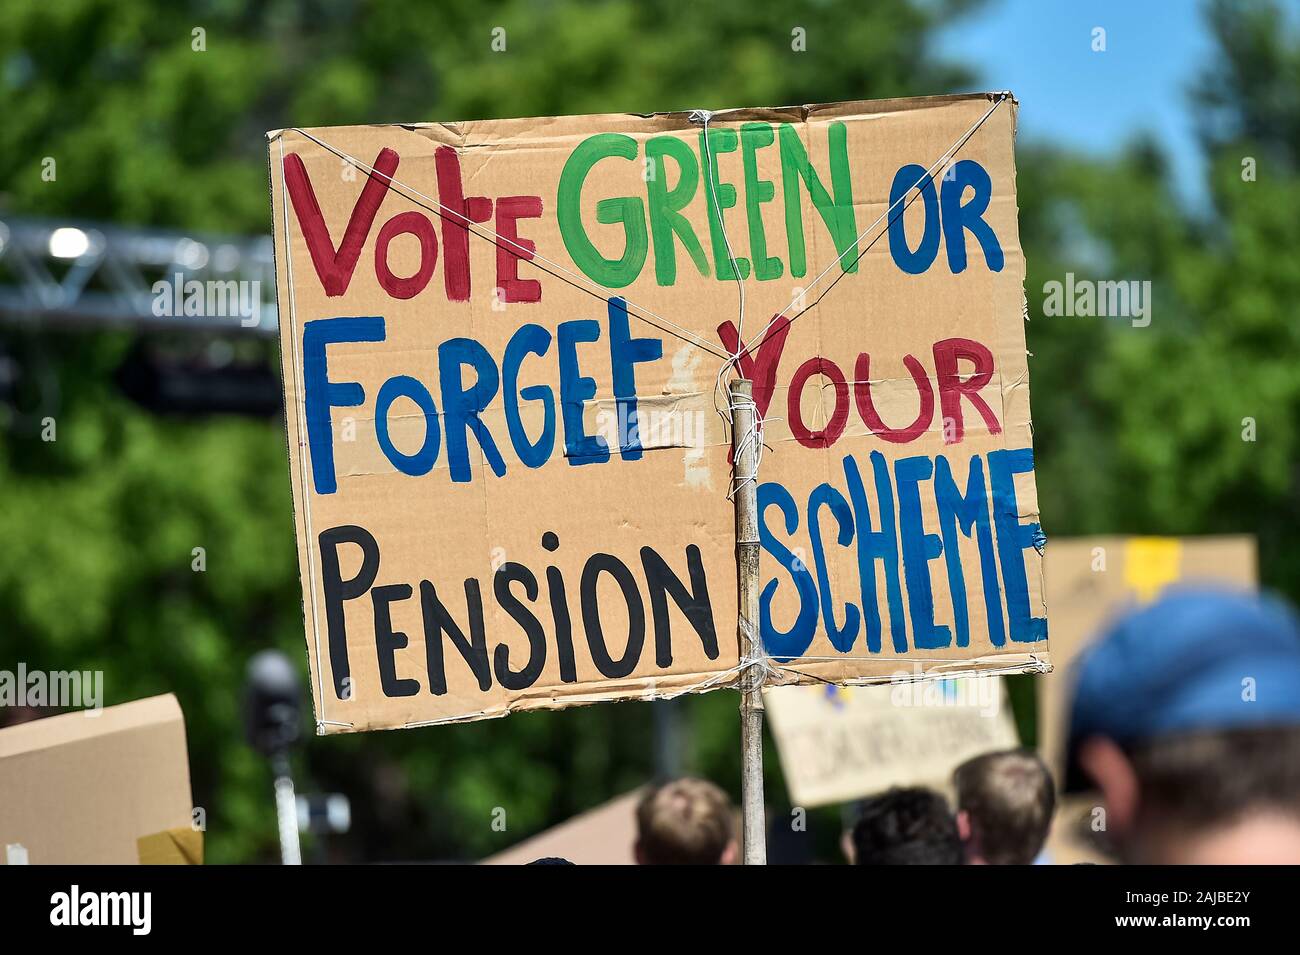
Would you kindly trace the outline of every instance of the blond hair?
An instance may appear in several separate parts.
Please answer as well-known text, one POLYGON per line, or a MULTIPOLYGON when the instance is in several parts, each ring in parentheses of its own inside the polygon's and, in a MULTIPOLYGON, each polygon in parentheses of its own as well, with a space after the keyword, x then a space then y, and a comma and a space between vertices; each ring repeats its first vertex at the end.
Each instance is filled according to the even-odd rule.
POLYGON ((685 778, 670 782, 649 791, 642 799, 637 810, 638 837, 637 850, 642 863, 658 865, 675 864, 718 865, 734 835, 733 811, 729 798, 717 785, 701 779, 685 778))

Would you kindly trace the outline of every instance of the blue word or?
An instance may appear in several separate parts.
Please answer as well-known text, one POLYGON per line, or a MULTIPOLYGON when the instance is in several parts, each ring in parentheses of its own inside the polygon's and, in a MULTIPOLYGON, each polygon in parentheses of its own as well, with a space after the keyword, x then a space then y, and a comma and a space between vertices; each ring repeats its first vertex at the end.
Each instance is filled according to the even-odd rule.
POLYGON ((937 191, 933 179, 921 165, 911 164, 901 167, 895 175, 890 190, 889 248, 895 265, 909 274, 919 274, 927 271, 938 255, 941 226, 950 272, 962 273, 967 266, 966 231, 970 232, 978 243, 990 271, 999 273, 1004 267, 1004 254, 996 235, 984 218, 992 197, 992 184, 989 174, 978 162, 962 159, 953 165, 943 177, 941 190, 937 191), (921 199, 924 221, 920 242, 914 250, 908 246, 903 210, 916 198, 909 194, 916 188, 921 199), (968 187, 973 191, 969 202, 961 202, 968 187))

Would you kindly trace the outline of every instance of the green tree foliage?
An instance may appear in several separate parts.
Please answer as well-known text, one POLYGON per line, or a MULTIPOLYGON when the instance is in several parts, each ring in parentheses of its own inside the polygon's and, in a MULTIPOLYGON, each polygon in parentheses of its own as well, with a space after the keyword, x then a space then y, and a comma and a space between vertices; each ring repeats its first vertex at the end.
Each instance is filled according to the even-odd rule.
POLYGON ((1207 6, 1208 21, 1221 52, 1190 96, 1202 125, 1208 172, 1202 195, 1189 207, 1172 193, 1162 155, 1148 143, 1137 143, 1110 162, 1087 162, 1044 149, 1021 155, 1022 228, 1028 257, 1029 324, 1041 509, 1049 535, 1106 532, 1177 534, 1246 532, 1258 535, 1263 582, 1297 597, 1298 559, 1293 542, 1300 527, 1297 456, 1300 432, 1300 323, 1295 322, 1300 295, 1300 220, 1295 213, 1300 194, 1300 35, 1276 5, 1217 2, 1207 6), (1043 283, 1062 279, 1068 270, 1084 278, 1151 281, 1153 304, 1149 327, 1133 327, 1125 320, 1043 316, 1043 283))

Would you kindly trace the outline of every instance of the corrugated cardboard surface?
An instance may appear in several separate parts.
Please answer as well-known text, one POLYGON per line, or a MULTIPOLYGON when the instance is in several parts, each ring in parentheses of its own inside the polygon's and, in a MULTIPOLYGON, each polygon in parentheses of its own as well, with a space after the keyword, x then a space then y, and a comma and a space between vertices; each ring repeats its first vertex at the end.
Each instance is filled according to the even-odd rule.
MULTIPOLYGON (((680 214, 702 244, 708 275, 702 275, 675 239, 676 282, 660 286, 653 238, 643 269, 616 292, 630 303, 632 336, 662 340, 662 358, 635 366, 645 450, 639 461, 621 458, 616 437, 609 462, 577 466, 565 457, 561 420, 554 453, 539 467, 523 466, 507 435, 501 387, 481 415, 505 461, 505 476, 493 474, 471 435, 472 480, 450 480, 445 432, 433 468, 418 478, 397 472, 375 441, 375 397, 387 379, 404 374, 427 386, 442 419, 438 348, 460 336, 480 342, 499 367, 509 338, 528 322, 554 333, 567 320, 597 321, 600 340, 577 346, 583 374, 595 379, 596 395, 581 402, 587 430, 597 434, 615 406, 605 296, 520 262, 518 275, 541 282, 541 301, 501 303, 495 294, 498 250, 488 239, 469 236, 471 295, 451 302, 444 289, 447 230, 434 154, 442 146, 456 151, 467 195, 541 197, 542 215, 517 224, 541 255, 578 275, 557 220, 557 184, 574 149, 597 133, 630 137, 637 155, 596 162, 582 187, 582 222, 593 243, 610 259, 623 252, 622 226, 597 221, 596 202, 624 197, 646 203, 646 144, 657 135, 680 140, 701 159, 700 128, 683 112, 277 131, 269 141, 287 426, 313 690, 320 732, 340 732, 499 716, 509 711, 659 695, 726 684, 738 665, 733 513, 728 497, 730 436, 715 409, 714 387, 725 353, 717 326, 738 320, 736 283, 719 275, 704 179, 680 214), (526 566, 539 583, 536 600, 526 601, 545 633, 546 663, 530 687, 506 690, 495 667, 485 690, 445 639, 446 693, 432 693, 420 592, 425 580, 464 630, 470 618, 464 582, 475 579, 482 595, 487 655, 504 645, 515 670, 531 657, 529 640, 493 596, 494 573, 504 560, 526 566), (387 604, 393 627, 406 641, 391 652, 395 674, 419 685, 411 696, 386 695, 381 688, 373 593, 344 602, 350 685, 336 689, 337 663, 330 658, 319 536, 326 528, 365 527, 382 552, 374 587, 408 585, 412 595, 387 604), (331 409, 337 492, 317 493, 305 432, 303 327, 306 323, 340 316, 383 316, 385 340, 331 345, 327 352, 329 381, 360 383, 366 396, 361 406, 331 409), (400 157, 344 294, 328 296, 312 261, 295 204, 286 200, 286 159, 300 158, 336 249, 373 165, 386 147, 400 157), (625 673, 602 672, 593 659, 579 598, 588 559, 602 552, 629 567, 645 611, 644 646, 625 673), (714 657, 671 599, 671 663, 658 664, 641 548, 650 547, 687 583, 688 546, 699 549, 718 646, 714 657), (379 285, 375 243, 386 223, 406 212, 427 216, 439 241, 439 258, 426 287, 409 299, 394 298, 379 285), (562 572, 573 631, 575 678, 561 677, 549 566, 562 572), (643 319, 648 311, 690 331, 684 340, 643 319), (559 537, 555 551, 541 546, 548 530, 559 537), (644 426, 657 413, 658 436, 644 426)), ((985 215, 1006 258, 995 272, 969 233, 965 270, 950 270, 945 236, 930 270, 908 275, 891 260, 884 221, 859 244, 860 263, 789 328, 768 412, 760 482, 782 485, 797 504, 799 528, 787 536, 776 507, 760 518, 811 567, 808 494, 825 481, 847 498, 845 457, 852 456, 866 486, 872 527, 878 517, 871 454, 891 465, 901 457, 944 455, 963 489, 972 456, 1032 446, 1022 306, 1024 265, 1018 239, 1014 154, 1015 102, 1004 100, 963 143, 993 103, 984 94, 716 113, 711 127, 735 131, 747 123, 792 126, 828 190, 833 129, 846 134, 856 235, 887 211, 894 174, 907 163, 929 167, 960 143, 956 159, 976 161, 992 179, 992 197, 985 215), (928 428, 907 444, 886 442, 869 430, 850 397, 844 433, 828 448, 808 448, 793 438, 788 395, 796 367, 819 356, 836 364, 850 382, 862 353, 869 353, 871 392, 881 419, 894 428, 914 420, 922 403, 904 359, 918 361, 937 400, 928 428), (964 437, 949 444, 938 405, 934 344, 955 337, 975 340, 992 351, 996 370, 983 392, 1001 428, 996 435, 964 398, 964 437)), ((911 593, 904 579, 906 652, 893 648, 884 569, 874 564, 884 637, 880 650, 867 651, 862 631, 847 652, 832 647, 822 621, 810 645, 783 662, 774 679, 878 682, 915 662, 924 673, 1045 668, 1047 643, 992 642, 974 536, 959 541, 968 597, 970 644, 923 651, 912 642, 911 593)), ((782 278, 745 281, 748 342, 838 255, 827 226, 798 179, 807 268, 793 275, 781 151, 775 144, 746 155, 744 149, 716 154, 720 181, 737 187, 737 203, 723 215, 735 255, 753 259, 753 224, 761 221, 770 254, 784 260, 782 278), (746 175, 773 184, 774 196, 747 215, 746 175)), ((836 542, 836 519, 823 507, 819 521, 836 625, 862 597, 854 545, 836 542)), ((610 573, 594 587, 604 642, 617 660, 631 641, 628 605, 610 573)), ((764 553, 760 586, 773 587, 772 626, 788 630, 800 607, 790 575, 764 553)), ((836 409, 835 387, 814 374, 795 410, 812 430, 824 429, 836 409)), ((390 434, 404 454, 420 447, 429 421, 401 398, 389 413, 390 434)), ((556 342, 523 362, 518 386, 545 385, 560 395, 556 342)), ((943 557, 926 558, 937 625, 954 627, 954 603, 943 557)), ((386 266, 400 278, 420 272, 420 243, 408 233, 386 244, 386 266)), ((1028 613, 1044 617, 1039 552, 1012 546, 1027 580, 1028 613)), ((1000 502, 1022 524, 1037 521, 1037 500, 1032 472, 1015 475, 1015 501, 1000 502)), ((922 241, 926 203, 916 200, 903 212, 911 247, 922 241)), ((923 482, 919 499, 925 532, 939 534, 933 489, 923 482)), ((521 419, 532 440, 543 422, 537 401, 522 401, 521 419)), ((350 544, 339 549, 342 577, 357 574, 361 552, 350 544)), ((990 569, 995 591, 1004 584, 1004 568, 990 569)), ((840 277, 838 265, 809 298, 840 277)), ((680 166, 665 165, 675 189, 680 166)))
POLYGON ((183 715, 175 696, 168 694, 103 709, 96 715, 74 712, 0 729, 0 845, 23 844, 31 864, 135 864, 141 861, 138 840, 167 830, 190 829, 192 807, 183 715))

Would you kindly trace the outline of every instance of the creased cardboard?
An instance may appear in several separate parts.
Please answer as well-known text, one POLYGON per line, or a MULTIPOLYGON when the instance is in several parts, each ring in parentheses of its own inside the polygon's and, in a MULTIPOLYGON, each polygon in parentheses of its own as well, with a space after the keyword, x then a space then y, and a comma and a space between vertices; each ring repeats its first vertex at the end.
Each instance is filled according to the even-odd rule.
POLYGON ((1018 240, 1013 147, 1016 105, 1010 97, 970 95, 713 113, 706 136, 689 114, 611 115, 277 131, 268 135, 286 415, 312 684, 320 733, 413 726, 606 700, 663 696, 732 684, 739 664, 728 431, 718 377, 731 354, 755 384, 766 446, 760 476, 764 638, 775 682, 882 682, 901 666, 925 675, 1048 668, 1022 307, 1024 264, 1018 240), (744 279, 743 325, 728 244, 744 279))

